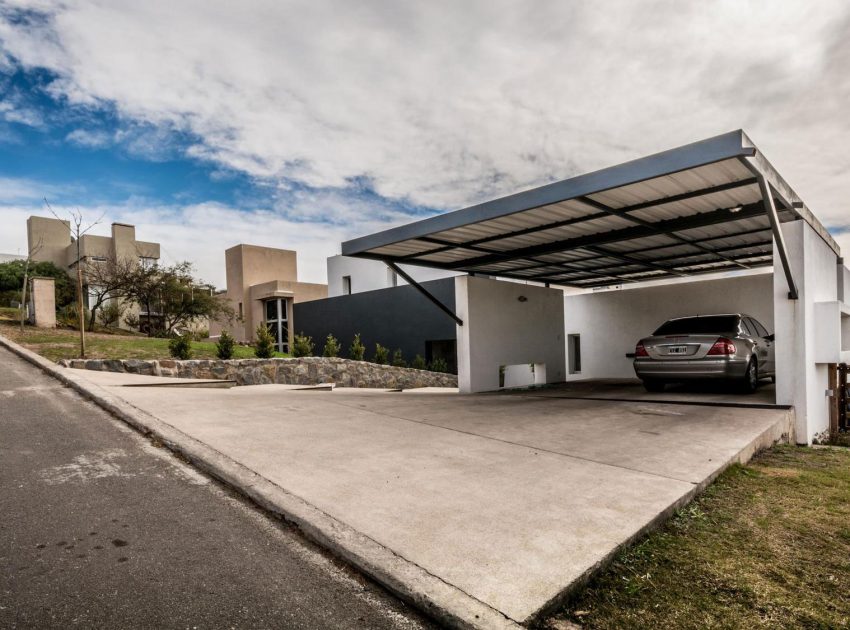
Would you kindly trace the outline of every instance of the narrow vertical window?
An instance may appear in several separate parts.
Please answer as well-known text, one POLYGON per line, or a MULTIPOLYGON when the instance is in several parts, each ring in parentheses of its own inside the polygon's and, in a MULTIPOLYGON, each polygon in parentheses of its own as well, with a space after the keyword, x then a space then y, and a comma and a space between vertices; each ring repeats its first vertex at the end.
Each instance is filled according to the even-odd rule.
POLYGON ((579 334, 570 334, 568 337, 568 352, 569 374, 576 374, 581 373, 581 342, 579 334))
POLYGON ((351 276, 342 276, 342 291, 343 295, 349 295, 352 293, 352 289, 351 276))

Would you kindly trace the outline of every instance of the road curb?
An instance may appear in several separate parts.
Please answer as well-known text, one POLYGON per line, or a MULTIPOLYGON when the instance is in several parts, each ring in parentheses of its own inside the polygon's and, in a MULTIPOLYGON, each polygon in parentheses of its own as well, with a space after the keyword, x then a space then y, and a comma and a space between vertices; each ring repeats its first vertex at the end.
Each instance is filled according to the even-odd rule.
POLYGON ((305 536, 344 560, 429 616, 452 628, 497 629, 518 629, 523 627, 498 611, 430 573, 368 537, 266 479, 216 450, 112 394, 107 390, 80 377, 10 340, 0 335, 0 345, 39 368, 145 435, 156 439, 169 449, 200 469, 248 498, 263 509, 296 526, 305 536))

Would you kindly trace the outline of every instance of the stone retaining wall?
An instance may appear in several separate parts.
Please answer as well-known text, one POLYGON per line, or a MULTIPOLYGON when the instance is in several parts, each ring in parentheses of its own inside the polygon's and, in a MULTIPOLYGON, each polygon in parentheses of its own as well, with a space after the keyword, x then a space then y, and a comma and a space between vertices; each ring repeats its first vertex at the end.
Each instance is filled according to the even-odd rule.
POLYGON ((341 387, 382 388, 457 387, 457 375, 377 364, 340 358, 307 357, 303 358, 219 360, 139 360, 135 359, 119 360, 61 360, 59 365, 72 368, 182 378, 234 380, 238 385, 250 385, 276 383, 281 384, 313 385, 332 382, 341 387))

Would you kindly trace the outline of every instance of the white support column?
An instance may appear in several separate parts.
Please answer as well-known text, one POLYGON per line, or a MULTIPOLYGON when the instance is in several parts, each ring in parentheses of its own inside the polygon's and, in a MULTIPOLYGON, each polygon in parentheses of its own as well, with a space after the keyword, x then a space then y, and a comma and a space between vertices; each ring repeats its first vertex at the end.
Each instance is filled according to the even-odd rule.
POLYGON ((799 219, 781 226, 787 250, 790 269, 796 282, 799 296, 798 300, 788 300, 789 287, 784 274, 775 265, 774 282, 774 311, 777 369, 776 402, 795 406, 795 439, 798 444, 809 444, 827 431, 829 426, 828 365, 818 353, 818 331, 841 323, 823 320, 831 316, 828 309, 816 307, 816 303, 836 301, 838 297, 836 275, 837 256, 809 224, 799 219))
POLYGON ((513 365, 534 366, 534 381, 552 383, 564 381, 566 373, 566 357, 564 337, 564 308, 563 291, 555 289, 469 276, 462 276, 455 279, 455 311, 465 325, 457 327, 458 379, 460 392, 467 393, 497 390, 500 386, 500 367, 513 365))

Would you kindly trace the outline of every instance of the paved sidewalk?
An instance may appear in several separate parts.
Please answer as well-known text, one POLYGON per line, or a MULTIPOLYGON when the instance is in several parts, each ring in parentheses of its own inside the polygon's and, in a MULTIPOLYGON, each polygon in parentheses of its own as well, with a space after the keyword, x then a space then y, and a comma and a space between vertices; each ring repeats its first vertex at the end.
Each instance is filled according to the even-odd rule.
POLYGON ((550 398, 518 395, 468 395, 336 389, 332 392, 296 391, 276 385, 215 389, 122 387, 111 375, 74 370, 128 402, 220 452, 468 596, 515 621, 526 624, 624 544, 689 497, 732 461, 747 459, 756 448, 769 445, 789 428, 790 414, 787 410, 718 408, 550 398))

